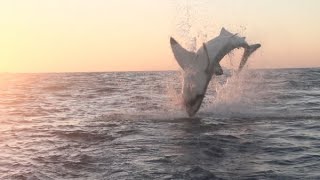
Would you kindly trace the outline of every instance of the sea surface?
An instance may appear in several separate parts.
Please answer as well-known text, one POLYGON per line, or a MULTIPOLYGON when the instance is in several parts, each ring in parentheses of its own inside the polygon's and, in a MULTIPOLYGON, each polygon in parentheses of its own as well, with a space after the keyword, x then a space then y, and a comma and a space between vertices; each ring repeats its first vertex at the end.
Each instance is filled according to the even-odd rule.
POLYGON ((180 97, 181 73, 172 71, 166 72, 132 72, 96 73, 0 74, 0 179, 108 179, 112 180, 169 179, 191 180, 206 179, 320 179, 320 68, 302 69, 248 70, 238 74, 228 71, 225 75, 214 78, 210 84, 203 105, 195 117, 189 118, 182 107, 180 97))

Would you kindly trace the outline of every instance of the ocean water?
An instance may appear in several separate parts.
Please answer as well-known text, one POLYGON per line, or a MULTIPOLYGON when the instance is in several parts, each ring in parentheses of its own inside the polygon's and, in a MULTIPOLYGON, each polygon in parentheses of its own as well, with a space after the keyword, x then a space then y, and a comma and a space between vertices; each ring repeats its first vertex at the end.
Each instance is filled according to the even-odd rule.
POLYGON ((231 72, 216 78, 211 82, 202 107, 194 118, 188 118, 181 105, 179 95, 181 81, 180 72, 128 72, 106 73, 64 73, 42 74, 0 74, 0 179, 168 179, 313 179, 320 179, 320 68, 303 69, 249 70, 237 75, 231 72))

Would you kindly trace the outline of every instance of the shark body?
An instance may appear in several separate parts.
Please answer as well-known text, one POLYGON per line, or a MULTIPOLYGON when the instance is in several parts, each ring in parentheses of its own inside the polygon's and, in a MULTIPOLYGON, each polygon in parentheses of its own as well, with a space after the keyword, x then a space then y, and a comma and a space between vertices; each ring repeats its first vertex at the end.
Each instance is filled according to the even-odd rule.
POLYGON ((248 59, 250 55, 258 49, 262 45, 258 44, 249 45, 245 40, 245 37, 240 37, 236 34, 232 34, 223 27, 220 32, 220 35, 209 41, 203 44, 196 52, 192 52, 187 50, 180 45, 175 39, 171 37, 170 40, 171 47, 175 58, 178 63, 183 70, 183 79, 182 96, 185 108, 187 112, 190 117, 194 116, 199 109, 205 96, 206 91, 209 83, 213 76, 218 76, 223 74, 223 70, 220 63, 224 56, 229 53, 236 48, 244 48, 245 50, 240 63, 238 71, 241 71, 248 59))

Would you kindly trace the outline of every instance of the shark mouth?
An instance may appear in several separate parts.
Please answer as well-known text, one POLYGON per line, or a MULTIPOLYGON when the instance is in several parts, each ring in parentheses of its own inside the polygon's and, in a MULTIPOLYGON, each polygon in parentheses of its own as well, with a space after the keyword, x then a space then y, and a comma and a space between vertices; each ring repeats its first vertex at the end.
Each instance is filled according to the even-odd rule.
POLYGON ((201 94, 200 94, 196 96, 197 97, 192 100, 188 102, 185 102, 186 110, 189 116, 190 117, 194 116, 199 109, 205 96, 201 94))

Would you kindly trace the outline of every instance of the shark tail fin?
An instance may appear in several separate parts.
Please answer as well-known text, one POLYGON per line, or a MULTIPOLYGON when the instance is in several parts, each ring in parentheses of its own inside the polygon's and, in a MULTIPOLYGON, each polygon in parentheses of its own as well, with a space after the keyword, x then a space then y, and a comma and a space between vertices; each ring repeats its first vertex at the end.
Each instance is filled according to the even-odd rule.
POLYGON ((185 70, 191 67, 192 67, 193 61, 196 55, 194 52, 191 52, 182 47, 174 38, 170 37, 170 42, 173 53, 176 60, 182 69, 185 70))
POLYGON ((253 44, 255 45, 251 45, 247 48, 245 50, 240 63, 238 70, 240 72, 242 70, 246 63, 249 57, 252 54, 259 48, 262 46, 259 44, 253 44))

